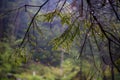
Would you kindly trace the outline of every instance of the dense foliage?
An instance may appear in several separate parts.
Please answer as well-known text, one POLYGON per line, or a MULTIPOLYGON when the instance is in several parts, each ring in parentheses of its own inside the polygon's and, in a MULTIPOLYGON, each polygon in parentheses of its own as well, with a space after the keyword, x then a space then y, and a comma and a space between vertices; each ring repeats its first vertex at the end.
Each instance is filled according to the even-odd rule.
POLYGON ((13 80, 20 79, 25 80, 23 79, 32 80, 111 80, 119 80, 120 78, 120 47, 120 20, 119 16, 120 12, 120 1, 118 0, 28 0, 24 1, 18 0, 1 0, 0 11, 0 80, 13 80))

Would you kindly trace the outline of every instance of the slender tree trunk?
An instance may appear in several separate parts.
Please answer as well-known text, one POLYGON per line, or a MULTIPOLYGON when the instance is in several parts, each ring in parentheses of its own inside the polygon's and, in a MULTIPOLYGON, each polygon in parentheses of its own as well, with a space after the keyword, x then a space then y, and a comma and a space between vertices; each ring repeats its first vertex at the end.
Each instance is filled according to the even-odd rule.
MULTIPOLYGON (((4 20, 1 15, 0 22, 0 41, 3 39, 4 35, 4 20)), ((5 1, 6 0, 1 0, 0 3, 0 14, 2 14, 4 9, 5 9, 6 4, 5 1)))
POLYGON ((0 42, 2 40, 3 36, 3 23, 1 19, 0 21, 0 42))
POLYGON ((111 76, 112 80, 116 80, 114 78, 114 67, 115 66, 111 65, 111 76))
POLYGON ((60 63, 61 71, 61 76, 63 76, 63 66, 64 56, 64 52, 62 50, 61 55, 61 65, 60 63))

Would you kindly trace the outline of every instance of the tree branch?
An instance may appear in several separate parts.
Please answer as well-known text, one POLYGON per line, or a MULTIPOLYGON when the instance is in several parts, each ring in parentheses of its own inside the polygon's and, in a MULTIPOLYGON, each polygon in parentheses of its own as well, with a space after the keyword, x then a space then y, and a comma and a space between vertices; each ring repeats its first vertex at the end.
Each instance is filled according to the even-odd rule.
MULTIPOLYGON (((36 12, 31 21, 28 27, 26 32, 20 45, 20 48, 24 42, 26 38, 26 36, 27 36, 32 24, 33 24, 34 21, 36 16, 37 16, 41 9, 49 0, 47 0, 40 6, 36 6, 39 7, 38 11, 36 12)), ((29 5, 28 4, 28 6, 29 6, 29 5)), ((35 7, 35 6, 34 5, 34 7, 35 7)))

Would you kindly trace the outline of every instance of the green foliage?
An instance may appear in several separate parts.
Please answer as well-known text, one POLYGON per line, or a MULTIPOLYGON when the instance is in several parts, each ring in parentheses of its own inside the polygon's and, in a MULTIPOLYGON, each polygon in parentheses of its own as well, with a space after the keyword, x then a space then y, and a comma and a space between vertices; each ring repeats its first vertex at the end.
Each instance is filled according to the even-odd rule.
POLYGON ((55 50, 59 48, 60 47, 65 48, 63 49, 69 50, 71 47, 73 42, 76 38, 77 37, 83 37, 84 34, 86 34, 87 30, 91 25, 91 23, 87 20, 83 20, 83 22, 81 22, 80 23, 79 18, 73 19, 75 18, 70 15, 72 14, 67 13, 63 13, 56 10, 47 14, 45 14, 45 21, 50 22, 51 22, 55 19, 52 18, 56 18, 61 20, 61 22, 62 26, 63 26, 67 27, 63 33, 59 36, 55 38, 51 41, 50 40, 50 44, 54 45, 53 46, 53 50, 55 50))
POLYGON ((72 64, 71 60, 69 58, 68 60, 65 60, 64 64, 63 62, 63 67, 64 71, 62 76, 61 73, 61 68, 59 67, 46 66, 38 63, 32 63, 29 65, 29 69, 27 69, 27 71, 20 74, 17 74, 15 75, 17 78, 31 80, 69 80, 74 76, 76 76, 74 75, 78 72, 79 68, 78 66, 72 64), (33 72, 36 72, 36 75, 33 75, 33 72))
POLYGON ((48 22, 52 22, 56 14, 56 9, 55 11, 48 13, 44 15, 44 21, 48 22))
POLYGON ((70 25, 71 21, 71 17, 70 14, 64 14, 64 15, 61 13, 59 13, 58 16, 59 16, 61 20, 61 24, 64 25, 65 24, 70 25))
POLYGON ((64 49, 69 49, 70 48, 75 37, 79 34, 79 27, 76 26, 74 26, 74 28, 72 27, 72 25, 70 27, 68 27, 69 28, 64 31, 64 33, 60 36, 54 39, 49 43, 54 44, 54 49, 58 49, 58 46, 62 47, 62 48, 64 48, 64 49), (74 30, 73 30, 74 29, 74 30))
POLYGON ((24 63, 28 62, 27 61, 26 49, 18 49, 20 48, 16 49, 12 49, 16 47, 15 46, 13 47, 9 45, 11 44, 5 43, 0 43, 0 75, 2 79, 7 79, 8 75, 10 74, 14 75, 14 74, 22 71, 19 71, 20 66, 24 65, 22 64, 24 63))

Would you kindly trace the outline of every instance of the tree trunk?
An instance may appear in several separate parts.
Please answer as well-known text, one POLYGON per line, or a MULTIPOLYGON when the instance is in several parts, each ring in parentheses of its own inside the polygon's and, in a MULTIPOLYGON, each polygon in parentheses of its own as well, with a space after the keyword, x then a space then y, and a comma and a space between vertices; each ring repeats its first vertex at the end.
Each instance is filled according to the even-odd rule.
POLYGON ((63 66, 64 56, 64 52, 62 50, 61 55, 61 65, 60 63, 61 71, 61 77, 63 74, 63 68, 62 64, 63 66))
POLYGON ((115 66, 111 65, 111 76, 112 80, 116 80, 114 78, 114 67, 115 66))

